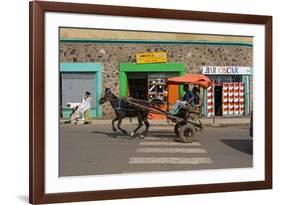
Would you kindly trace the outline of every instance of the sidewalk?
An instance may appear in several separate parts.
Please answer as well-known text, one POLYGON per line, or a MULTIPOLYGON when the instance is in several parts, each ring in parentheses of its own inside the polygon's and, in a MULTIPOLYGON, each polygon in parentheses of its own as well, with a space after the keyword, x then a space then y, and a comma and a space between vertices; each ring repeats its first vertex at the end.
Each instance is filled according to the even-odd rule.
MULTIPOLYGON (((242 126, 249 126, 250 124, 250 117, 246 116, 248 117, 218 117, 215 119, 215 123, 214 123, 212 118, 202 118, 200 119, 203 125, 207 126, 208 127, 223 127, 242 126)), ((149 120, 149 123, 153 126, 174 126, 174 123, 170 122, 167 122, 167 120, 159 120, 155 119, 153 120, 149 120)), ((112 119, 93 119, 92 122, 92 124, 111 124, 112 119)), ((122 122, 123 125, 128 124, 137 124, 137 122, 136 118, 132 118, 130 122, 130 119, 128 118, 124 118, 122 122)))

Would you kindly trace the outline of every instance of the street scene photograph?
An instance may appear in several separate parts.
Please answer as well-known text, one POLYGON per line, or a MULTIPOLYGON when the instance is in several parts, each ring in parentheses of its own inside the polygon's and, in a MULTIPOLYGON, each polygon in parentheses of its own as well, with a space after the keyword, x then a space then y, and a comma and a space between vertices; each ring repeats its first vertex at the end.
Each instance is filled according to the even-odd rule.
POLYGON ((59 133, 59 177, 74 176, 119 174, 222 169, 241 169, 253 167, 253 85, 253 36, 209 35, 205 34, 118 30, 112 30, 89 28, 78 28, 60 27, 59 32, 59 133))

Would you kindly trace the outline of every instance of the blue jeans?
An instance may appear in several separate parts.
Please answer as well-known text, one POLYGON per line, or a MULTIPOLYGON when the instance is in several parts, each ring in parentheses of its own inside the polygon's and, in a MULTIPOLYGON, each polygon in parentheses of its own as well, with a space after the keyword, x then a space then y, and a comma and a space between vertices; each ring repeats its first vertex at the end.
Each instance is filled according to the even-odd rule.
POLYGON ((174 115, 178 113, 178 111, 182 108, 184 108, 186 102, 184 101, 177 100, 175 104, 173 106, 172 110, 169 112, 174 115))

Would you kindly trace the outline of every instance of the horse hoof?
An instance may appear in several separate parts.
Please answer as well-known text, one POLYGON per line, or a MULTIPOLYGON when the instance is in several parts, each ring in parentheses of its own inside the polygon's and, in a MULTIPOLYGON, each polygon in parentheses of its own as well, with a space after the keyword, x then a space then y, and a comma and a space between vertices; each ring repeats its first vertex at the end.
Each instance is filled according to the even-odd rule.
POLYGON ((130 133, 130 137, 133 137, 135 134, 136 133, 132 132, 130 133))
POLYGON ((143 139, 145 137, 142 133, 140 136, 140 139, 143 139))

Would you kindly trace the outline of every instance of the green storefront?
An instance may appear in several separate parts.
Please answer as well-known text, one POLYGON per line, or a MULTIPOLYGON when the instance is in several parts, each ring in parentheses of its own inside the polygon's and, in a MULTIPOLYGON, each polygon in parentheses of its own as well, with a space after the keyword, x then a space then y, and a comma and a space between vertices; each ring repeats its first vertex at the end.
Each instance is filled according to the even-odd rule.
POLYGON ((172 104, 183 95, 183 91, 180 86, 170 85, 167 84, 167 78, 171 77, 183 75, 185 74, 185 69, 184 64, 176 63, 159 63, 147 64, 125 63, 120 63, 119 73, 120 87, 120 97, 127 97, 129 96, 144 100, 160 99, 166 103, 172 104))

